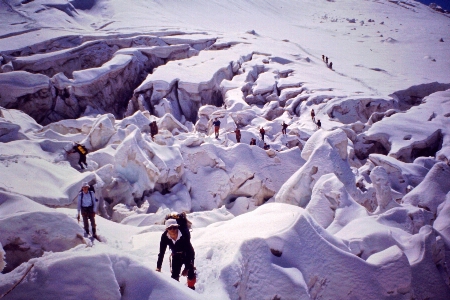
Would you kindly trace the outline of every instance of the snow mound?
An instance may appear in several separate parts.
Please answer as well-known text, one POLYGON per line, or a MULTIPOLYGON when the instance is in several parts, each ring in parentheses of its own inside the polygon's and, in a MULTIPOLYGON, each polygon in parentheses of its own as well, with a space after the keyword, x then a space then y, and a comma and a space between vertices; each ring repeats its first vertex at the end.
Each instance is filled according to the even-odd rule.
POLYGON ((154 271, 150 270, 131 258, 113 253, 98 253, 78 247, 71 251, 60 253, 50 253, 41 258, 33 259, 17 268, 12 272, 2 276, 2 284, 0 288, 0 293, 6 292, 10 288, 21 278, 31 266, 31 269, 18 289, 14 289, 9 296, 18 299, 28 298, 39 299, 48 299, 49 295, 55 299, 72 298, 82 298, 88 295, 95 299, 162 299, 169 295, 182 299, 199 299, 198 294, 181 286, 173 280, 168 280, 161 275, 154 271), (61 274, 71 275, 61 277, 61 274))
POLYGON ((71 218, 63 214, 56 212, 52 209, 37 203, 24 196, 2 191, 0 189, 0 223, 2 227, 2 233, 0 236, 0 244, 2 245, 4 253, 3 260, 6 265, 3 272, 9 272, 21 264, 32 258, 41 256, 50 251, 57 252, 62 252, 84 243, 82 236, 82 230, 71 218))

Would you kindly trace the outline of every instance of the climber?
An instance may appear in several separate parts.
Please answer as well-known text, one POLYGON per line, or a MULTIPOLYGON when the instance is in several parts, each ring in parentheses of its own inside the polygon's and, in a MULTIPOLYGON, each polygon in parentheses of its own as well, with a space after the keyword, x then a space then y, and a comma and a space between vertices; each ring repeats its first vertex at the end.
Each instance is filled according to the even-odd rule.
POLYGON ((220 127, 221 122, 217 119, 219 118, 215 118, 215 121, 213 123, 215 131, 215 138, 218 139, 220 127))
POLYGON ((260 132, 262 141, 264 141, 264 139, 265 131, 263 127, 261 127, 259 131, 260 132))
POLYGON ((311 117, 313 121, 314 123, 315 121, 315 113, 313 108, 311 111, 311 117))
POLYGON ((234 131, 236 135, 236 139, 237 143, 240 143, 241 135, 241 133, 239 129, 237 127, 235 131, 234 131))
POLYGON ((154 121, 150 123, 150 132, 152 140, 154 140, 154 137, 157 133, 158 135, 158 126, 156 122, 157 121, 154 121))
POLYGON ((160 248, 158 256, 156 272, 161 272, 161 268, 167 246, 169 246, 172 253, 172 261, 171 266, 172 278, 179 281, 180 272, 183 264, 186 266, 181 275, 188 277, 187 283, 189 288, 195 290, 196 276, 194 264, 195 254, 194 250, 189 238, 179 230, 179 225, 175 219, 167 219, 165 222, 166 229, 161 236, 160 244, 160 248))
POLYGON ((78 199, 77 208, 78 212, 77 219, 79 223, 80 217, 80 211, 83 218, 83 221, 86 237, 89 235, 89 224, 88 220, 90 221, 92 229, 93 237, 97 239, 96 230, 95 215, 98 210, 98 201, 95 197, 95 192, 90 190, 90 186, 86 181, 82 185, 82 191, 78 195, 78 199))
POLYGON ((282 134, 286 135, 286 130, 289 125, 287 125, 283 120, 282 127, 282 134))
POLYGON ((81 169, 84 169, 83 164, 87 167, 86 158, 88 151, 85 146, 77 143, 73 143, 73 147, 71 151, 66 151, 68 154, 76 152, 79 154, 79 159, 78 164, 80 165, 81 169))

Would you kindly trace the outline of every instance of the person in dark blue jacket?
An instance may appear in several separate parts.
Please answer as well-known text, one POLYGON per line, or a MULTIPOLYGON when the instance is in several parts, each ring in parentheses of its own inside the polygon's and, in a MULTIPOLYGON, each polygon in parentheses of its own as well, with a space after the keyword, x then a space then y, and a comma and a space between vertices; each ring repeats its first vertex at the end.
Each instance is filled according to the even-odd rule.
POLYGON ((189 288, 195 290, 196 277, 194 263, 195 253, 189 237, 185 234, 183 235, 179 229, 179 225, 175 219, 169 219, 165 221, 166 229, 161 237, 156 271, 161 272, 161 268, 167 246, 169 246, 172 253, 172 264, 171 266, 172 278, 178 281, 180 274, 182 265, 184 264, 185 268, 183 272, 184 277, 186 273, 188 278, 187 282, 189 288))

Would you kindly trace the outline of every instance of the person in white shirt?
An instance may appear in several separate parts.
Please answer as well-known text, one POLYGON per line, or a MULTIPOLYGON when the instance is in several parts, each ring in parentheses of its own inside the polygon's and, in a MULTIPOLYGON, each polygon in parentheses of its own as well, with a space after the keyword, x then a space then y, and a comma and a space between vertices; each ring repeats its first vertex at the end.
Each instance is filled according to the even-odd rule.
POLYGON ((90 186, 87 182, 84 182, 82 186, 82 191, 79 193, 77 206, 78 214, 77 219, 80 220, 80 211, 83 218, 84 228, 87 237, 89 234, 89 220, 92 228, 93 238, 97 238, 96 232, 95 215, 98 210, 98 201, 95 197, 95 193, 89 190, 90 186))

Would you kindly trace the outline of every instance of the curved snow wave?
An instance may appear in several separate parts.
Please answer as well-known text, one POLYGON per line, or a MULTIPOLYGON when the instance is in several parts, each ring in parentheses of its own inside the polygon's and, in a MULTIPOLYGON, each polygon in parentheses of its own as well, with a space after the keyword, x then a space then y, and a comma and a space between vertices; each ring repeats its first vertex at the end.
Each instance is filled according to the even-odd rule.
POLYGON ((13 289, 8 296, 17 299, 31 298, 36 299, 77 299, 81 298, 102 299, 164 299, 168 296, 181 299, 199 299, 199 295, 173 280, 168 280, 162 275, 142 265, 132 258, 112 252, 108 253, 99 253, 95 251, 90 251, 83 246, 79 246, 71 251, 60 253, 50 253, 41 258, 33 259, 17 268, 12 272, 2 276, 2 281, 0 285, 0 293, 2 294, 7 291, 24 275, 28 268, 32 268, 20 284, 20 288, 13 289))

